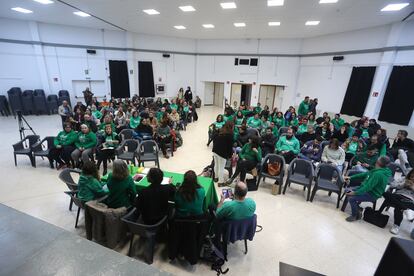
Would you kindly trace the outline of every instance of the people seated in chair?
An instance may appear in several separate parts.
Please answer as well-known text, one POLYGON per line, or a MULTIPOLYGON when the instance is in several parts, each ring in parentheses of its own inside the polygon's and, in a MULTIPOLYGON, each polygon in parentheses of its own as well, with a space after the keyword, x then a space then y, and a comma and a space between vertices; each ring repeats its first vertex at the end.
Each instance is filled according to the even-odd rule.
POLYGON ((183 181, 179 186, 174 198, 175 204, 175 217, 183 217, 198 216, 204 214, 204 205, 205 191, 203 187, 199 185, 195 171, 190 170, 185 173, 183 181))
POLYGON ((302 145, 308 142, 309 141, 313 141, 317 136, 317 135, 314 129, 314 127, 315 126, 307 124, 307 131, 298 136, 298 138, 302 145))
POLYGON ((82 124, 81 126, 81 130, 78 134, 77 140, 75 141, 75 145, 76 149, 71 153, 71 157, 72 159, 75 163, 76 167, 79 167, 79 163, 80 159, 84 162, 83 163, 89 160, 93 153, 93 151, 97 143, 97 139, 95 133, 92 132, 86 124, 82 124))
POLYGON ((172 128, 175 129, 176 129, 178 124, 180 120, 180 116, 178 112, 177 113, 177 109, 173 108, 171 114, 169 115, 171 123, 172 123, 172 128))
POLYGON ((262 121, 259 116, 260 115, 256 113, 253 117, 250 117, 247 121, 247 126, 250 128, 260 129, 262 126, 262 121))
POLYGON ((331 137, 332 138, 336 138, 341 144, 345 142, 349 137, 348 130, 346 125, 342 125, 339 129, 335 131, 331 137))
POLYGON ((118 133, 120 133, 123 129, 127 128, 127 124, 126 119, 127 119, 123 111, 122 112, 122 108, 120 108, 116 114, 114 120, 117 134, 118 133))
POLYGON ((371 145, 367 147, 367 148, 364 152, 358 153, 353 160, 352 164, 349 164, 350 169, 347 175, 351 175, 363 172, 366 172, 374 168, 377 160, 379 157, 378 149, 375 145, 371 145))
POLYGON ((139 114, 137 110, 134 110, 132 113, 131 117, 129 119, 129 126, 131 129, 135 129, 140 125, 141 121, 141 116, 140 118, 139 114))
POLYGON ((276 144, 276 152, 279 154, 283 155, 284 158, 288 165, 294 158, 295 158, 300 151, 300 144, 298 140, 294 135, 294 132, 292 128, 289 128, 285 136, 281 136, 276 144))
POLYGON ((382 212, 384 208, 389 206, 394 208, 394 222, 393 227, 389 230, 393 234, 398 234, 401 223, 403 219, 403 211, 409 209, 414 210, 414 170, 412 169, 406 176, 406 177, 399 180, 393 181, 390 186, 390 190, 384 193, 383 196, 385 199, 379 211, 382 212), (396 188, 395 192, 391 191, 396 188))
POLYGON ((328 122, 323 122, 321 125, 323 126, 318 126, 316 129, 316 135, 323 137, 326 141, 329 141, 331 139, 332 133, 330 129, 330 123, 328 122))
POLYGON ((236 115, 235 120, 235 124, 238 128, 239 127, 243 124, 244 118, 245 120, 243 113, 239 110, 236 115))
POLYGON ((246 144, 247 144, 250 137, 250 136, 247 131, 247 127, 246 125, 242 125, 239 129, 238 127, 238 132, 236 136, 236 142, 237 146, 241 148, 246 144))
POLYGON ((221 199, 217 207, 216 214, 217 219, 222 220, 240 220, 249 218, 253 216, 256 210, 256 205, 255 201, 251 198, 246 198, 246 196, 248 191, 247 186, 244 182, 239 182, 235 185, 234 192, 234 198, 230 201, 225 201, 225 197, 221 194, 221 199))
POLYGON ((54 147, 50 149, 49 156, 49 160, 56 161, 58 170, 62 168, 70 165, 71 154, 75 149, 75 143, 78 137, 76 132, 72 129, 72 125, 69 123, 65 123, 64 130, 60 132, 54 140, 54 147))
POLYGON ((333 120, 330 122, 333 124, 334 128, 335 131, 340 130, 340 128, 344 125, 345 121, 341 118, 339 113, 337 114, 335 114, 335 116, 333 120))
POLYGON ((303 134, 303 133, 307 132, 308 128, 307 129, 308 125, 308 119, 305 117, 303 117, 299 126, 298 125, 297 136, 299 136, 303 134))
POLYGON ((78 185, 78 190, 77 194, 78 198, 86 202, 89 201, 101 198, 108 194, 108 190, 104 188, 104 184, 101 183, 100 180, 99 172, 94 162, 90 161, 86 161, 83 166, 81 174, 79 178, 78 185))
POLYGON ((115 153, 115 149, 118 145, 119 144, 119 140, 118 135, 114 132, 113 131, 111 125, 106 125, 105 130, 103 134, 99 136, 100 142, 98 147, 97 148, 96 157, 97 155, 97 167, 99 171, 100 166, 101 162, 103 165, 103 175, 107 175, 107 163, 109 159, 114 158, 115 153))
POLYGON ((394 159, 395 160, 399 160, 399 164, 401 169, 404 174, 408 174, 409 167, 414 168, 414 141, 408 137, 407 139, 408 133, 406 130, 399 130, 397 135, 391 148, 389 152, 394 159))
POLYGON ((285 120, 283 116, 283 113, 281 112, 277 112, 275 116, 273 118, 273 122, 274 122, 276 127, 279 129, 280 129, 280 128, 285 126, 285 120))
POLYGON ((171 184, 165 185, 161 184, 163 180, 164 174, 160 169, 156 168, 151 168, 147 175, 147 179, 150 184, 149 186, 142 190, 136 198, 135 203, 136 210, 141 216, 142 221, 147 225, 151 225, 155 224, 168 214, 168 201, 174 199, 175 189, 171 184))
POLYGON ((78 101, 76 105, 73 108, 73 112, 76 113, 77 113, 78 110, 82 111, 80 112, 83 113, 86 111, 87 107, 84 105, 83 105, 81 101, 78 101))
POLYGON ((298 127, 299 125, 299 121, 295 112, 292 112, 290 118, 290 120, 286 121, 285 124, 286 126, 291 127, 298 127))
POLYGON ((318 136, 313 140, 311 140, 305 143, 300 152, 298 155, 299 158, 307 160, 316 162, 320 162, 323 149, 321 147, 321 142, 324 140, 319 136, 318 136))
POLYGON ((95 133, 98 131, 98 128, 95 121, 93 119, 91 115, 87 113, 86 112, 83 118, 83 122, 82 123, 87 125, 92 132, 95 133))
POLYGON ((354 133, 351 138, 349 138, 343 143, 341 147, 343 148, 346 154, 346 161, 350 161, 357 153, 363 152, 364 148, 365 148, 365 144, 360 138, 359 134, 355 133, 354 133))
POLYGON ((143 139, 152 139, 153 135, 153 130, 151 126, 148 122, 149 119, 142 118, 140 125, 135 129, 135 131, 139 137, 140 137, 143 139))
POLYGON ((366 145, 366 147, 372 146, 375 147, 378 151, 379 155, 382 156, 386 155, 387 152, 386 145, 380 142, 379 138, 377 134, 373 134, 367 142, 366 145))
POLYGON ((168 120, 163 119, 160 124, 160 125, 157 130, 157 136, 156 134, 157 141, 165 158, 168 159, 169 157, 167 153, 167 144, 172 142, 171 130, 168 124, 168 120))
POLYGON ((272 131, 273 131, 271 127, 267 127, 264 134, 261 137, 261 143, 262 153, 264 157, 268 154, 273 153, 274 153, 275 149, 275 146, 277 139, 273 133, 272 131))
POLYGON ((322 153, 321 160, 322 162, 330 164, 337 167, 342 173, 344 163, 345 161, 345 152, 339 145, 339 141, 336 139, 332 139, 329 144, 329 145, 324 148, 322 153))
POLYGON ((350 177, 346 177, 345 180, 361 179, 362 181, 361 185, 347 192, 346 195, 351 206, 352 212, 351 216, 345 219, 349 222, 359 220, 361 217, 361 211, 359 207, 360 203, 365 202, 374 202, 381 197, 385 190, 387 184, 391 175, 392 175, 391 170, 387 167, 390 163, 390 159, 386 156, 382 156, 376 161, 375 168, 367 172, 354 175, 350 177))
POLYGON ((253 136, 249 138, 249 142, 243 146, 242 150, 239 153, 239 160, 237 164, 236 169, 233 175, 227 182, 227 184, 231 184, 236 178, 240 173, 240 181, 244 181, 246 177, 246 173, 256 168, 258 163, 260 163, 262 159, 262 151, 260 145, 258 136, 253 136))
POLYGON ((107 185, 109 192, 108 198, 105 199, 105 204, 110 208, 130 207, 134 203, 135 199, 137 193, 135 184, 132 178, 129 173, 128 167, 125 161, 117 159, 113 163, 113 169, 108 176, 107 185))

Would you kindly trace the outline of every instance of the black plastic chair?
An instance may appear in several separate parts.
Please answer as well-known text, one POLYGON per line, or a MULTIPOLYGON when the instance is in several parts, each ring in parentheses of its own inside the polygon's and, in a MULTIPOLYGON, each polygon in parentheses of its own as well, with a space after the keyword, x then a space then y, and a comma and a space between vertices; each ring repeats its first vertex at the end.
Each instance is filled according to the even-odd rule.
POLYGON ((40 140, 40 136, 36 135, 29 135, 24 138, 24 139, 13 145, 15 166, 17 166, 17 160, 16 156, 19 155, 27 155, 29 158, 33 167, 34 166, 34 159, 32 150, 32 146, 40 140), (26 142, 28 142, 28 146, 26 148, 25 146, 26 142))
POLYGON ((133 139, 133 130, 131 129, 123 129, 119 134, 118 136, 120 137, 121 141, 129 139, 133 139))
POLYGON ((8 98, 12 113, 16 115, 16 111, 21 111, 23 112, 22 96, 22 92, 20 88, 18 87, 14 87, 10 89, 9 89, 7 93, 8 93, 8 98))
POLYGON ((33 90, 25 90, 22 94, 22 100, 23 110, 24 114, 28 115, 29 114, 33 114, 35 113, 33 95, 33 90))
POLYGON ((138 166, 142 163, 143 167, 145 162, 155 162, 156 166, 160 169, 159 160, 159 149, 157 143, 153 140, 145 140, 147 141, 142 141, 139 145, 137 150, 137 154, 138 166))
POLYGON ((332 192, 338 194, 337 204, 336 208, 339 208, 341 197, 342 190, 344 183, 341 172, 337 167, 326 163, 322 163, 317 166, 316 173, 315 184, 312 193, 310 201, 312 202, 317 191, 320 190, 328 191, 330 196, 332 192))
POLYGON ((6 116, 11 115, 10 109, 9 108, 9 104, 7 99, 6 96, 2 95, 0 95, 0 112, 2 116, 6 116))
POLYGON ((258 171, 258 175, 257 186, 258 187, 262 178, 264 182, 266 178, 268 178, 273 179, 277 181, 280 186, 279 193, 280 195, 282 190, 281 188, 283 184, 283 181, 285 173, 285 165, 286 163, 284 157, 280 155, 274 154, 267 154, 263 160, 258 171), (267 165, 273 163, 279 163, 281 164, 280 168, 280 174, 275 176, 271 175, 267 172, 267 165))
MULTIPOLYGON (((71 174, 77 174, 79 177, 81 173, 82 172, 78 169, 74 169, 66 168, 60 172, 59 176, 58 176, 60 180, 66 184, 70 191, 77 191, 78 189, 78 185, 74 180, 71 174)), ((72 209, 73 201, 72 199, 70 201, 69 208, 70 212, 72 209)))
POLYGON ((295 158, 290 164, 288 170, 288 174, 283 191, 283 194, 285 194, 287 188, 291 183, 295 183, 304 186, 304 191, 306 188, 308 189, 307 198, 306 200, 309 201, 310 197, 312 183, 314 176, 314 168, 312 162, 303 159, 299 159, 295 158))
POLYGON ((47 105, 49 114, 57 114, 58 112, 58 96, 53 94, 52 95, 48 95, 46 99, 47 101, 47 105))
POLYGON ((35 89, 33 95, 33 99, 35 110, 37 115, 42 114, 48 114, 48 109, 46 100, 45 93, 42 89, 35 89))
POLYGON ((77 191, 65 191, 64 193, 68 195, 71 199, 72 202, 78 207, 76 219, 75 224, 75 228, 79 227, 78 226, 78 224, 80 212, 81 209, 85 209, 85 204, 86 202, 82 200, 77 197, 77 191))
POLYGON ((66 90, 59 90, 58 95, 60 97, 70 97, 69 92, 66 90))
POLYGON ((123 160, 127 161, 128 164, 130 160, 135 165, 136 151, 138 147, 138 143, 136 140, 130 139, 125 139, 127 140, 123 140, 119 146, 115 151, 117 158, 123 160))
POLYGON ((128 254, 128 256, 132 257, 132 251, 134 239, 135 235, 139 235, 140 237, 145 239, 144 258, 145 262, 149 264, 153 264, 153 259, 155 242, 155 238, 157 234, 165 224, 167 220, 167 216, 164 216, 160 221, 155 224, 151 225, 147 225, 139 221, 139 215, 136 211, 136 208, 133 208, 128 214, 124 216, 121 220, 127 224, 128 229, 131 234, 131 239, 128 254))
POLYGON ((49 158, 50 149, 54 148, 54 141, 55 137, 51 136, 49 136, 36 143, 32 146, 33 158, 33 164, 35 168, 36 166, 36 158, 37 156, 42 158, 46 157, 48 158, 51 165, 53 164, 51 160, 49 158))

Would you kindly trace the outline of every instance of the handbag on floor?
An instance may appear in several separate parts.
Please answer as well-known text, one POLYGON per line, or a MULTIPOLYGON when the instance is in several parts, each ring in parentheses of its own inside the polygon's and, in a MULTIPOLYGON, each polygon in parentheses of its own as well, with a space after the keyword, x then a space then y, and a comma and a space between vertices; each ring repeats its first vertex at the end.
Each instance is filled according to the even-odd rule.
POLYGON ((256 177, 255 177, 251 179, 247 179, 245 180, 248 190, 249 191, 257 191, 258 187, 257 185, 257 181, 256 177))
POLYGON ((281 167, 281 163, 279 162, 275 162, 273 163, 268 163, 267 166, 267 171, 269 175, 274 176, 278 176, 280 173, 281 167))
POLYGON ((375 225, 381 228, 383 228, 387 225, 389 217, 388 215, 385 215, 378 211, 376 211, 372 208, 370 207, 366 207, 364 211, 364 216, 363 218, 365 221, 375 225))

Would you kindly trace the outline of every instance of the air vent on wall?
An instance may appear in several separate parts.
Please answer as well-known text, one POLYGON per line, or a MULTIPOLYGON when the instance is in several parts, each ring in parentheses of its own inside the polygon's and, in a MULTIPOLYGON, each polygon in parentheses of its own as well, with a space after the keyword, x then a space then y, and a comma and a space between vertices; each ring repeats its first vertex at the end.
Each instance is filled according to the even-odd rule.
POLYGON ((88 54, 96 54, 96 50, 90 49, 88 49, 86 50, 88 54))
POLYGON ((256 58, 251 58, 250 61, 250 66, 257 66, 258 64, 258 59, 256 58))
POLYGON ((240 59, 239 62, 240 65, 249 65, 250 61, 249 59, 240 59))
POLYGON ((340 61, 344 60, 344 56, 334 56, 333 59, 335 61, 340 61))

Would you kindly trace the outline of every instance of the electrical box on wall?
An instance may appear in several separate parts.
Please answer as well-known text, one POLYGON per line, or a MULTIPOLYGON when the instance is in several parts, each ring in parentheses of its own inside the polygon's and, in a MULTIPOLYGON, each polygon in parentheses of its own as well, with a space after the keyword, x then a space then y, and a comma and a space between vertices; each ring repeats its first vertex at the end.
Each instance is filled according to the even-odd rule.
POLYGON ((96 50, 90 49, 85 50, 87 51, 87 54, 96 54, 96 50))

